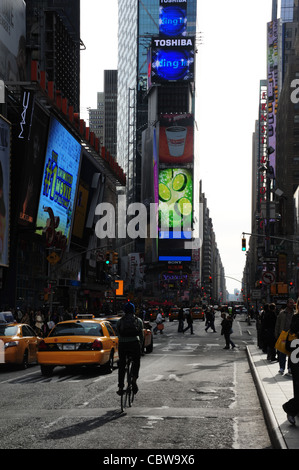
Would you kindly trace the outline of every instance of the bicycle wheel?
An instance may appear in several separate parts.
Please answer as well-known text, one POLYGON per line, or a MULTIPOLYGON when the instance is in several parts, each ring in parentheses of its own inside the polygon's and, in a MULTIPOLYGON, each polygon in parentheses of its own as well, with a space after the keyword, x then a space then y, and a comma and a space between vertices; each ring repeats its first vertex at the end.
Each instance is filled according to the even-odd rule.
POLYGON ((128 386, 127 388, 128 404, 130 408, 134 400, 134 394, 132 388, 132 362, 130 361, 128 365, 128 386))

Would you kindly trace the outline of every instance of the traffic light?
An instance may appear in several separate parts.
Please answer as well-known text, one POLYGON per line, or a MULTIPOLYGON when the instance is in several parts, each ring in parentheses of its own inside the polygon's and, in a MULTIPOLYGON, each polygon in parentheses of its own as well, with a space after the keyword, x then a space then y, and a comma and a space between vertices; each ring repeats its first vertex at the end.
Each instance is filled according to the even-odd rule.
POLYGON ((118 262, 118 254, 117 252, 113 252, 112 255, 112 264, 117 264, 118 262))
POLYGON ((246 251, 246 238, 242 238, 242 251, 246 251))
POLYGON ((212 276, 209 276, 209 283, 212 283, 212 276))
POLYGON ((105 264, 108 265, 110 264, 110 251, 107 251, 105 255, 105 264))

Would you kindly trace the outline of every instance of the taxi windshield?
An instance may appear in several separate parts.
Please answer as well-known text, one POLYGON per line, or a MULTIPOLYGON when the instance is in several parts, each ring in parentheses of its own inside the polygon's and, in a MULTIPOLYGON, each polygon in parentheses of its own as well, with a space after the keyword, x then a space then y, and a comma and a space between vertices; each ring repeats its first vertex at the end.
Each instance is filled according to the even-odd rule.
POLYGON ((101 325, 96 323, 88 322, 73 322, 69 323, 65 323, 57 324, 55 328, 51 332, 48 337, 59 336, 103 336, 101 325))
POLYGON ((18 331, 18 327, 16 326, 12 326, 0 325, 0 336, 12 336, 16 335, 18 331))

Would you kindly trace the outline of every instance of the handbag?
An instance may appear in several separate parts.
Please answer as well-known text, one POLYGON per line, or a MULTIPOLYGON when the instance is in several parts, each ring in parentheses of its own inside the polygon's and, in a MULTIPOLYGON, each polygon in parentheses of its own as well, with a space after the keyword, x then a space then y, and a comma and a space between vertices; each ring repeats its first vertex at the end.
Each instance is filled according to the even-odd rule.
POLYGON ((164 324, 163 323, 159 323, 157 326, 158 331, 159 330, 163 330, 164 328, 164 324))
POLYGON ((289 331, 286 331, 282 330, 279 337, 276 342, 275 347, 278 351, 284 354, 289 355, 291 354, 291 351, 288 351, 286 348, 286 342, 288 341, 292 341, 292 340, 297 338, 296 334, 290 334, 289 331))

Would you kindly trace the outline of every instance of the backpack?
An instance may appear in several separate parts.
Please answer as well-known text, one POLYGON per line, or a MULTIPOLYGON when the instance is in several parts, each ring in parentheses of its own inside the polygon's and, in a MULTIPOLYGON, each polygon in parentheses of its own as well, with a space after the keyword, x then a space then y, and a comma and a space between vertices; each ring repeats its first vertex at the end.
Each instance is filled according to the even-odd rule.
POLYGON ((126 337, 130 337, 139 336, 138 319, 134 316, 136 315, 129 314, 125 314, 120 320, 119 327, 120 335, 126 337))

